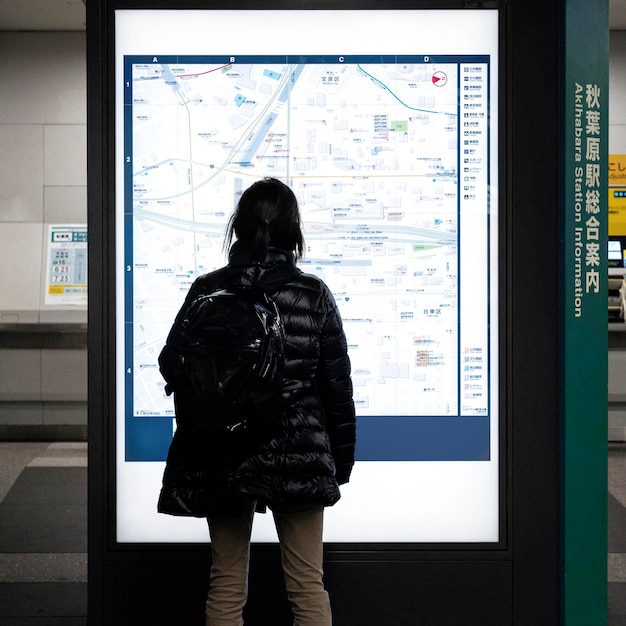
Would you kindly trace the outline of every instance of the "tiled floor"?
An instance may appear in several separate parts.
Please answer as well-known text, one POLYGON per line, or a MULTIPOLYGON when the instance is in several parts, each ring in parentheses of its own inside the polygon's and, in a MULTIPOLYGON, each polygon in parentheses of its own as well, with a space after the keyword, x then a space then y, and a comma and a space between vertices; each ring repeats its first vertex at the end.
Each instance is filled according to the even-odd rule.
POLYGON ((85 443, 0 443, 0 626, 82 626, 86 625, 87 603, 87 448, 85 443))
MULTIPOLYGON (((0 442, 0 626, 85 626, 87 610, 87 448, 84 443, 16 443, 0 442)), ((608 572, 609 606, 608 626, 626 626, 626 444, 609 444, 608 572)))

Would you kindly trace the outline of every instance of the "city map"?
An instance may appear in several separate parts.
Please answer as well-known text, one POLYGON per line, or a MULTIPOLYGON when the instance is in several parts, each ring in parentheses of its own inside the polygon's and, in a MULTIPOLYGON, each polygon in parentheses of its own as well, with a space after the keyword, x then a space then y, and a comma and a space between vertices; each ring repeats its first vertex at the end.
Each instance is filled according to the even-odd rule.
MULTIPOLYGON (((126 310, 127 370, 132 391, 132 413, 134 417, 174 416, 172 399, 165 396, 156 358, 191 283, 200 275, 226 264, 223 240, 227 220, 241 192, 261 176, 279 177, 295 190, 302 216, 307 251, 299 267, 322 278, 333 292, 343 318, 353 370, 354 396, 358 416, 485 416, 488 411, 488 315, 472 320, 480 327, 475 339, 466 340, 461 332, 462 306, 471 307, 470 299, 460 302, 461 258, 464 231, 486 237, 488 226, 488 74, 488 64, 484 59, 458 58, 329 59, 158 57, 125 58, 125 260, 127 285, 133 292, 126 310), (465 213, 474 220, 463 230, 465 213)), ((486 281, 488 266, 477 261, 480 280, 486 281)))

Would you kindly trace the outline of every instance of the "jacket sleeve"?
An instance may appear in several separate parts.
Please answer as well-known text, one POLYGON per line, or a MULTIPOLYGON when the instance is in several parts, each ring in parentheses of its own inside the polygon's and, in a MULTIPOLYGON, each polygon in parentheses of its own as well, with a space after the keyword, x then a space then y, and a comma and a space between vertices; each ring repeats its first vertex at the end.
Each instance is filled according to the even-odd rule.
POLYGON ((356 436, 356 423, 351 376, 351 366, 347 350, 347 343, 338 309, 331 293, 327 290, 324 296, 326 301, 327 311, 321 337, 320 350, 320 360, 317 377, 318 390, 325 410, 326 426, 331 445, 331 450, 336 466, 336 478, 339 484, 347 483, 354 463, 356 436))
POLYGON ((176 389, 176 384, 182 373, 181 351, 182 339, 182 324, 186 312, 190 304, 199 296, 201 291, 198 278, 192 285, 188 292, 184 302, 177 314, 173 324, 168 334, 165 345, 161 351, 158 360, 160 372, 166 382, 165 391, 168 396, 172 394, 176 389))

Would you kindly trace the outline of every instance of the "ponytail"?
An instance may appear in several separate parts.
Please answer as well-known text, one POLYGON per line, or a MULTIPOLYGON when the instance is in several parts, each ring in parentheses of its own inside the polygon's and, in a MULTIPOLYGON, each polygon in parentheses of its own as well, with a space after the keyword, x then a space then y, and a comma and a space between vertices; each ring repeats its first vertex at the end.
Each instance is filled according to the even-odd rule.
POLYGON ((288 186, 276 179, 266 178, 255 183, 243 193, 229 221, 224 242, 224 250, 228 248, 234 236, 244 245, 249 248, 253 260, 260 262, 264 260, 270 245, 295 254, 295 259, 300 259, 304 251, 304 243, 297 200, 293 192, 288 186))
POLYGON ((270 234, 270 227, 267 221, 254 222, 255 229, 255 233, 252 245, 252 259, 255 261, 263 261, 267 255, 267 252, 271 241, 270 234))

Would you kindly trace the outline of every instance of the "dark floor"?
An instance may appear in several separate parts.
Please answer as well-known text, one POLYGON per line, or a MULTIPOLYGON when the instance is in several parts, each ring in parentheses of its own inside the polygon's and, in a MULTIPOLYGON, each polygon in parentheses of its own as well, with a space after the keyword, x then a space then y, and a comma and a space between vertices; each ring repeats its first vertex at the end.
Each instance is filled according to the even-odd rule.
POLYGON ((85 626, 87 612, 87 444, 75 443, 0 443, 0 626, 85 626))
MULTIPOLYGON (((14 443, 0 442, 0 626, 85 626, 87 611, 87 444, 73 443, 14 443)), ((608 573, 608 626, 626 626, 626 444, 609 444, 608 573)))

